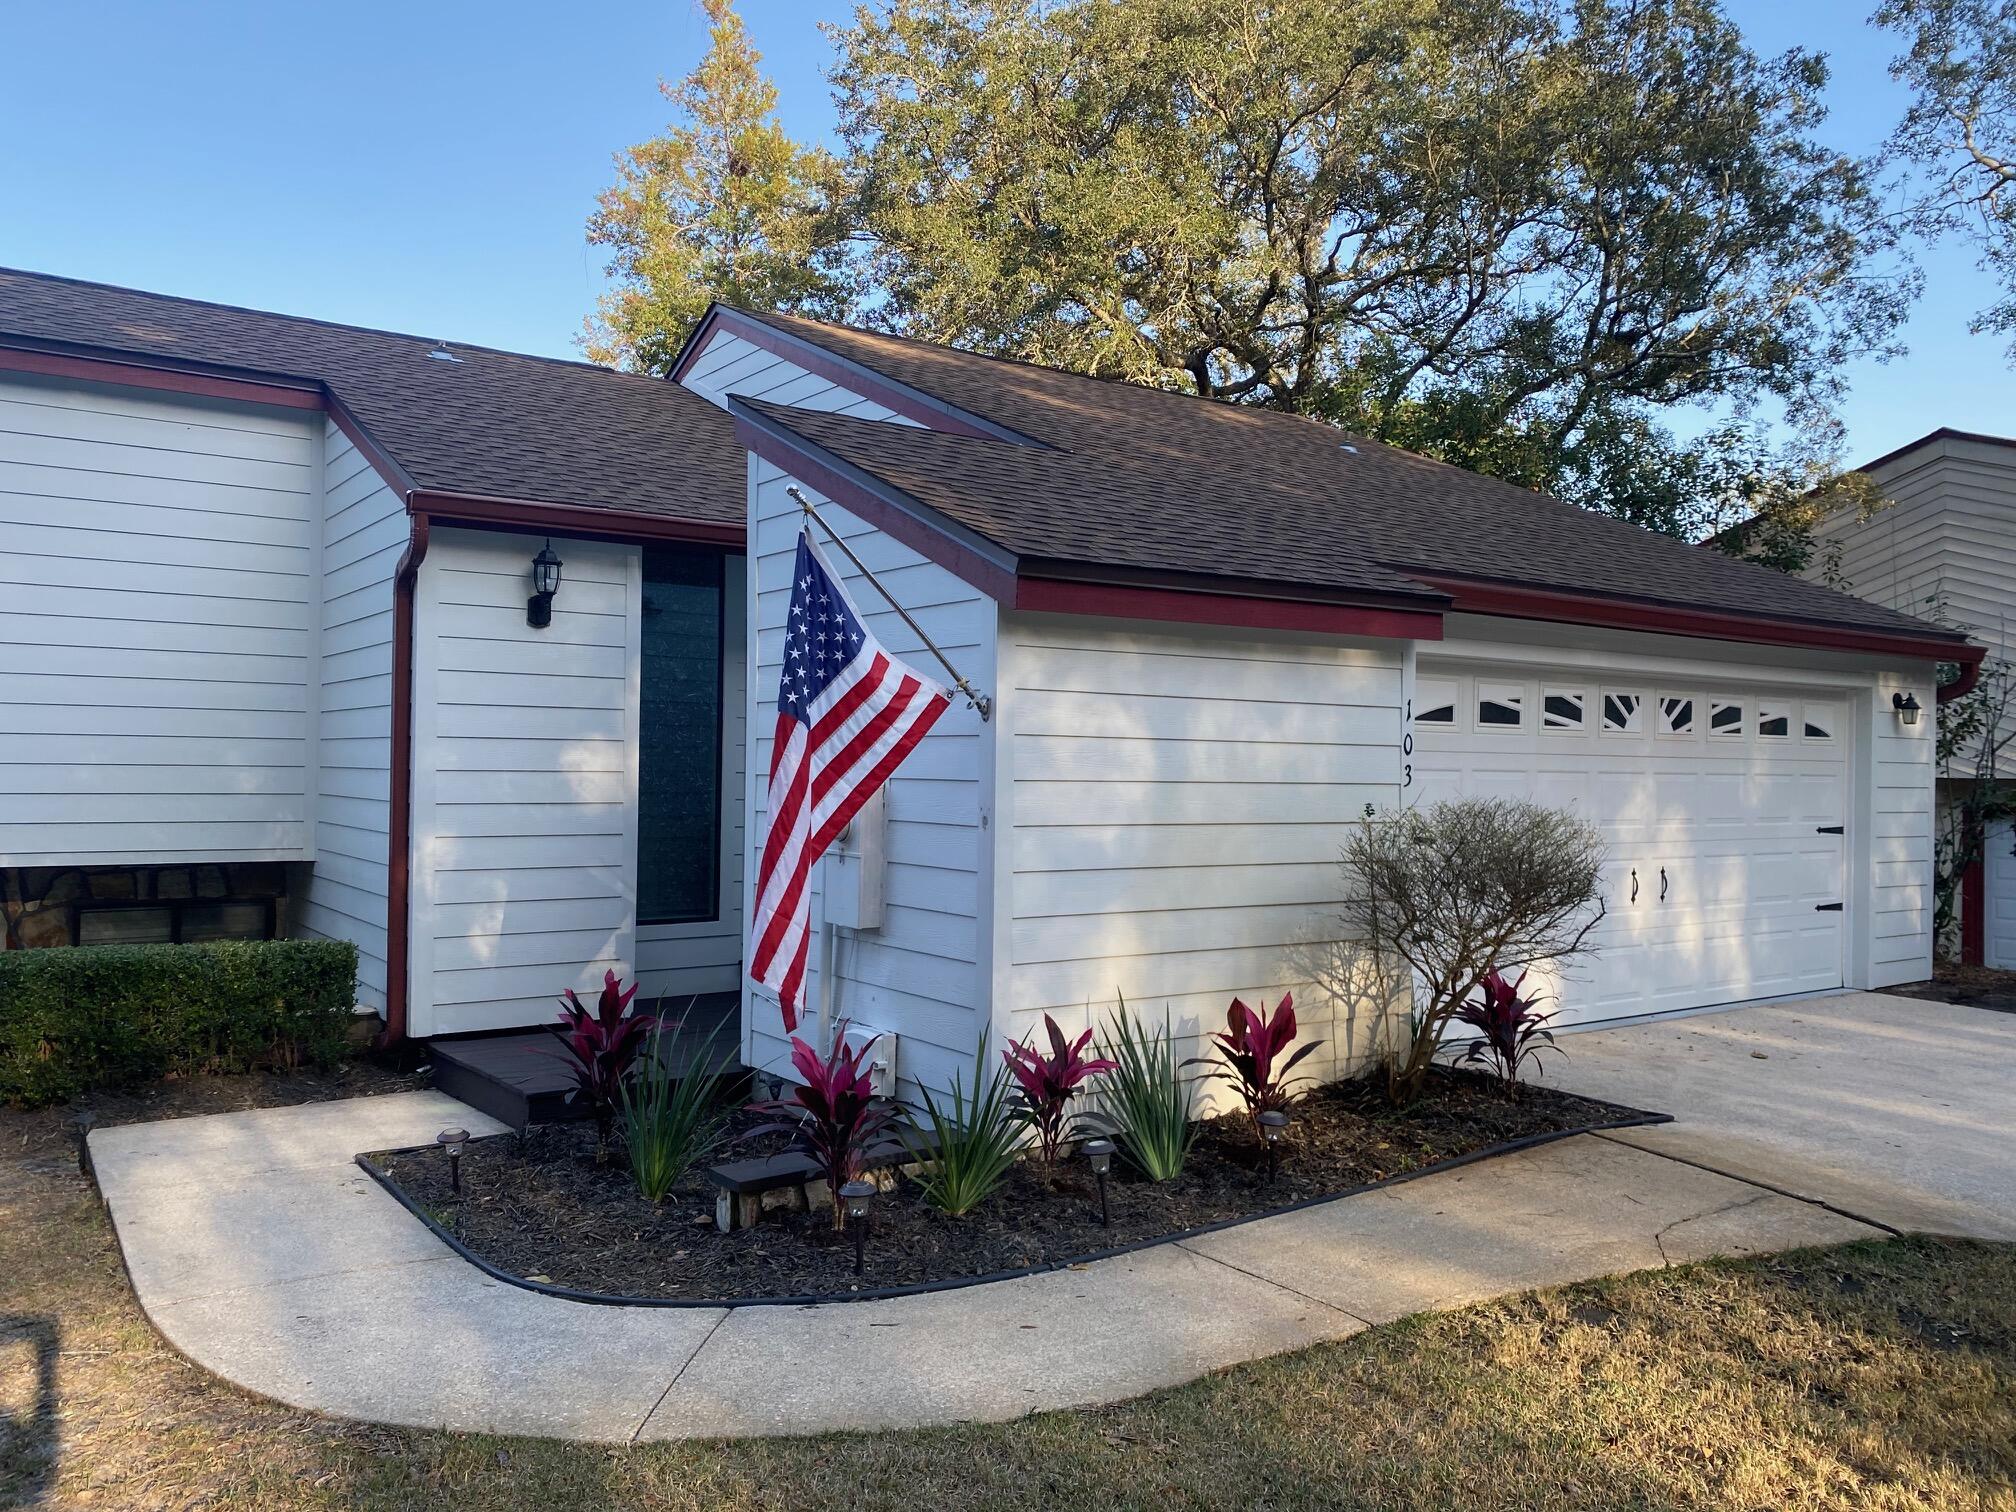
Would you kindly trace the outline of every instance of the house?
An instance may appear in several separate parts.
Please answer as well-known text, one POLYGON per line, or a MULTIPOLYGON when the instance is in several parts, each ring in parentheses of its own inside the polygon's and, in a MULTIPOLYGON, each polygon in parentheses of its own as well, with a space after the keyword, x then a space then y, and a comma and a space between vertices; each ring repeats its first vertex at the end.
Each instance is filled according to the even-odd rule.
MULTIPOLYGON (((758 841, 800 493, 988 700, 947 713, 822 870, 810 998, 815 1021, 887 1036, 883 1057, 902 1084, 944 1086, 984 1034, 1026 1034, 1045 1011, 1081 1023, 1122 994, 1193 1046, 1234 995, 1295 993, 1333 1075, 1361 1062, 1390 1004, 1337 974, 1338 843, 1366 814, 1455 792, 1527 793, 1589 812, 1613 843, 1602 955, 1558 989, 1565 1019, 1594 1022, 1925 976, 1930 962, 1931 727, 1903 723, 1894 698, 1932 704, 1937 663, 1980 657, 1960 634, 1315 423, 783 316, 710 310, 668 381, 25 274, 0 274, 0 611, 22 651, 0 674, 0 875, 14 900, 60 879, 71 940, 252 927, 201 898, 260 902, 259 927, 355 937, 367 954, 364 1000, 396 1034, 447 1036, 543 1020, 559 988, 634 969, 650 994, 741 988, 744 1061, 783 1070, 780 1009, 741 980, 741 925, 758 841), (543 605, 533 573, 550 541, 562 578, 543 605)), ((891 653, 933 670, 918 635, 835 553, 856 602, 891 653)))
MULTIPOLYGON (((966 707, 945 718, 889 786, 880 928, 833 931, 822 963, 834 1013, 899 1035, 902 1074, 942 1085, 983 1027, 1020 1037, 1047 1011, 1077 1023, 1121 993, 1195 1042, 1234 994, 1295 992, 1336 1073, 1364 1054, 1364 1004, 1326 975, 1325 926, 1341 885, 1334 858, 1349 827, 1368 813, 1455 793, 1518 793, 1584 809, 1610 836, 1608 912, 1594 966, 1557 986, 1564 1022, 1599 1022, 1789 994, 1917 980, 1930 971, 1931 726, 1905 724, 1895 699, 1932 705, 1936 662, 1980 658, 1958 633, 1306 420, 1100 381, 801 319, 714 309, 681 354, 677 381, 729 408, 750 457, 751 773, 767 769, 766 692, 775 682, 799 490, 814 502, 993 701, 989 719, 966 707)), ((776 1070, 783 1048, 775 1005, 745 1001, 745 1060, 776 1070)), ((882 615, 876 629, 898 653, 917 644, 882 615)), ((752 783, 750 834, 761 833, 763 793, 752 783)))
MULTIPOLYGON (((2016 641, 2016 440, 1940 428, 1860 468, 1878 484, 1889 505, 1867 517, 1845 509, 1815 531, 1823 550, 1813 572, 1837 573, 1843 588, 1874 603, 1951 623, 1986 645, 1990 661, 2009 664, 2016 641)), ((1959 952, 1966 962, 2016 970, 2016 837, 2006 823, 1992 831, 1984 863, 1962 881, 1959 952)), ((1952 775, 1940 781, 1941 797, 1974 780, 1974 750, 1957 752, 1952 775)), ((2001 777, 2016 775, 2005 761, 2001 777)))
POLYGON ((11 653, 0 673, 0 867, 13 945, 283 933, 351 938, 361 948, 360 1005, 383 1016, 391 1036, 452 1034, 550 1019, 558 990, 634 969, 652 993, 735 991, 740 980, 742 464, 726 417, 682 388, 602 369, 9 271, 0 275, 0 618, 11 653), (549 546, 563 564, 544 627, 529 606, 532 561, 549 546))

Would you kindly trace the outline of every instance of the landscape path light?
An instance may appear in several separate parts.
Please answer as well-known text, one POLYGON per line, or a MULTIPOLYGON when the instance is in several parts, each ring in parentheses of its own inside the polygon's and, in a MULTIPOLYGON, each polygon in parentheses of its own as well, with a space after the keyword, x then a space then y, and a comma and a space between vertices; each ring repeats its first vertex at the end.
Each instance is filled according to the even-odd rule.
POLYGON ((459 1171, 460 1161, 465 1151, 469 1135, 465 1129, 457 1127, 442 1130, 437 1136, 436 1143, 443 1148, 449 1159, 451 1174, 451 1189, 458 1197, 462 1191, 459 1171))
POLYGON ((1102 1137, 1085 1140, 1080 1148, 1088 1161, 1097 1181, 1100 1199, 1101 1227, 1110 1227, 1107 1183, 1115 1147, 1113 1140, 1102 1137))
POLYGON ((1270 1182, 1277 1178, 1280 1148, 1290 1123, 1290 1116, 1285 1110, 1271 1109, 1259 1114, 1257 1120, 1264 1138, 1268 1161, 1268 1175, 1270 1182))
POLYGON ((845 1212, 847 1226, 853 1235, 854 1249, 854 1274, 863 1275, 866 1230, 872 1202, 877 1190, 873 1182, 858 1178, 842 1185, 837 1193, 845 1212))

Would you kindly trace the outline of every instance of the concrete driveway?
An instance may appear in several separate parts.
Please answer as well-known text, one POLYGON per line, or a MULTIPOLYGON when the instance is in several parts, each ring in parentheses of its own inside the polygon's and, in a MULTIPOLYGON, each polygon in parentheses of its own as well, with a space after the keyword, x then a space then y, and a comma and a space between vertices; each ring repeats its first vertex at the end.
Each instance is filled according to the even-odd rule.
POLYGON ((1672 1125, 1620 1132, 1612 1137, 1896 1228, 2016 1241, 2016 1015, 1869 993, 1849 993, 1625 1028, 1561 1035, 1562 1056, 1547 1058, 1546 1083, 1675 1115, 1672 1125))

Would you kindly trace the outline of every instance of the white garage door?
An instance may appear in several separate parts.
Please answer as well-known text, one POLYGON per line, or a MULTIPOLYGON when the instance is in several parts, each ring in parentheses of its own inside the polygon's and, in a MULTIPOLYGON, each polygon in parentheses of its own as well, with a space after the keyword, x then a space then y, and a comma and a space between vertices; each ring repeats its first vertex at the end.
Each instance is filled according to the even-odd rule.
POLYGON ((1984 855, 1985 905, 1985 965, 2001 969, 2016 969, 2016 830, 2007 822, 1990 827, 1984 855))
POLYGON ((1420 803, 1460 794, 1519 796, 1578 810, 1601 827, 1609 843, 1605 919, 1592 938, 1599 951, 1551 983, 1561 1024, 1586 1023, 1840 987, 1844 979, 1845 824, 1849 799, 1845 701, 1706 681, 1669 685, 1646 679, 1540 675, 1424 662, 1416 685, 1412 793, 1420 803))

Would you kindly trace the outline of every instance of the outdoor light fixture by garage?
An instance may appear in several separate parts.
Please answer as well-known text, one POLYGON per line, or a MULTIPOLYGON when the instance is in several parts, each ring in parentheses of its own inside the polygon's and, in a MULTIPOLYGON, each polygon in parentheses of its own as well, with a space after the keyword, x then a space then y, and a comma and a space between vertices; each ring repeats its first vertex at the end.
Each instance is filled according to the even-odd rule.
POLYGON ((1273 1109, 1260 1113, 1257 1120, 1265 1140, 1268 1162, 1268 1177, 1271 1182, 1278 1174, 1278 1168, 1280 1147, 1290 1122, 1290 1116, 1285 1110, 1273 1109))
POLYGON ((1097 1180, 1099 1190, 1102 1227, 1110 1227, 1110 1215, 1108 1205, 1107 1181, 1115 1148, 1114 1141, 1103 1137, 1086 1140, 1081 1147, 1097 1180))
POLYGON ((1919 721, 1921 706, 1911 692, 1893 693, 1893 706, 1903 726, 1914 727, 1919 721))
POLYGON ((435 1142, 444 1149, 450 1162, 452 1191, 459 1196, 461 1192, 459 1166, 469 1138, 468 1132, 460 1127, 441 1130, 435 1142))
POLYGON ((855 1255, 854 1271, 856 1275, 863 1274, 865 1235, 871 1204, 877 1189, 872 1181, 857 1179, 841 1185, 838 1195, 844 1207, 847 1225, 853 1236, 855 1255))
POLYGON ((551 605, 561 580, 562 559, 554 552, 549 539, 542 549, 533 559, 531 569, 534 592, 527 602, 527 624, 534 628, 547 628, 551 622, 551 605))

